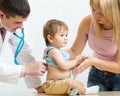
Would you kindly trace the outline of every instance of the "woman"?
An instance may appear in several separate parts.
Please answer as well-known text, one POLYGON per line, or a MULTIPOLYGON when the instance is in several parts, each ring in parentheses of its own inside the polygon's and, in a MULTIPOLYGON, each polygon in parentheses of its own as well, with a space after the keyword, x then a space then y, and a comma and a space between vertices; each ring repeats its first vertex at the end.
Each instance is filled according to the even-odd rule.
POLYGON ((72 57, 77 56, 75 55, 81 54, 85 46, 87 41, 88 41, 88 43, 93 52, 93 56, 86 56, 88 55, 83 56, 84 60, 79 66, 78 65, 75 71, 75 74, 77 74, 81 72, 91 66, 90 72, 89 74, 87 86, 89 87, 95 85, 99 85, 100 87, 100 91, 120 91, 120 77, 118 73, 120 73, 120 43, 119 45, 120 39, 120 0, 90 0, 90 4, 92 12, 92 14, 88 16, 85 17, 82 21, 79 26, 78 33, 74 42, 71 48, 68 50, 72 57), (79 40, 79 44, 78 42, 79 40))

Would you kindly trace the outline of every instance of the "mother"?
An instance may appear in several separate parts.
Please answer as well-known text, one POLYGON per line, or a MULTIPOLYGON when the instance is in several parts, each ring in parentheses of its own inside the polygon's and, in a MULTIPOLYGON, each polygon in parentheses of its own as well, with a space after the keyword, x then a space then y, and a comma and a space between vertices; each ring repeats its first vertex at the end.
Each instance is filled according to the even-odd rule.
POLYGON ((100 91, 120 91, 120 75, 117 73, 120 73, 120 30, 120 0, 90 0, 90 4, 92 12, 92 14, 88 16, 85 17, 82 21, 79 26, 78 32, 75 40, 71 48, 68 50, 72 57, 77 56, 75 55, 81 54, 85 46, 87 41, 88 41, 88 43, 93 52, 93 56, 89 56, 85 55, 83 57, 85 60, 76 68, 75 73, 76 74, 80 73, 81 72, 91 66, 92 66, 89 73, 87 86, 89 87, 95 85, 99 85, 100 87, 100 91))

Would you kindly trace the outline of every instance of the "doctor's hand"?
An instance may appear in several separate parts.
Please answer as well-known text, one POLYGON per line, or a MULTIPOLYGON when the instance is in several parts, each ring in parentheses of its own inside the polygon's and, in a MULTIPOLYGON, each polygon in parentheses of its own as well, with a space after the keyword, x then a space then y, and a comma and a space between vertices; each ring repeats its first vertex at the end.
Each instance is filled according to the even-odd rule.
POLYGON ((45 63, 41 62, 37 62, 35 63, 26 65, 25 68, 25 73, 23 74, 27 75, 38 76, 36 75, 43 76, 46 71, 47 71, 47 67, 45 63))

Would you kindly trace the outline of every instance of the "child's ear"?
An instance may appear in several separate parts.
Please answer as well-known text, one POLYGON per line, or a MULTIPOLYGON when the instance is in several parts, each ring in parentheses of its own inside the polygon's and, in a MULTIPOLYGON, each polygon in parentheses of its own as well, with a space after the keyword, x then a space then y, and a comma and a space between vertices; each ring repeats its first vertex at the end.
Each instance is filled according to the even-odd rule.
POLYGON ((47 38, 49 42, 53 42, 53 37, 50 35, 48 35, 47 38))

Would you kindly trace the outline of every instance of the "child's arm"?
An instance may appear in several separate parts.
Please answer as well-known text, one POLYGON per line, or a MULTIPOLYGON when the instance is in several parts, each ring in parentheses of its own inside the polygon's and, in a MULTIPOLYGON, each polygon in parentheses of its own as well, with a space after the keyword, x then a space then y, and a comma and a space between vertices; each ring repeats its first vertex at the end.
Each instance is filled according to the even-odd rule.
POLYGON ((51 49, 48 54, 50 55, 48 56, 51 56, 55 61, 60 69, 65 70, 69 70, 75 66, 79 64, 83 61, 83 58, 79 55, 77 56, 72 60, 65 61, 60 51, 59 50, 54 48, 55 49, 51 49))

